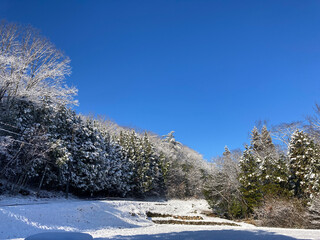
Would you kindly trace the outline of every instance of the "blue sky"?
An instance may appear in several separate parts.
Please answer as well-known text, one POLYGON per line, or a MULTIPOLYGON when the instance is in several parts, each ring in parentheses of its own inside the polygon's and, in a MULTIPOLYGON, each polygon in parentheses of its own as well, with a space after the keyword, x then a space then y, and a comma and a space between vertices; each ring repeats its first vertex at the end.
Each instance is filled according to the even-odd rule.
POLYGON ((232 148, 242 148, 244 143, 249 141, 248 134, 257 120, 268 120, 270 125, 302 119, 307 115, 312 113, 314 104, 320 100, 320 1, 262 1, 258 0, 246 1, 207 1, 201 0, 187 1, 71 1, 29 1, 1 0, 0 5, 0 18, 15 22, 32 25, 37 28, 70 58, 73 72, 67 82, 76 86, 79 90, 80 106, 76 108, 77 112, 104 115, 121 125, 149 130, 162 135, 174 130, 178 140, 201 153, 208 159, 223 152, 225 144, 232 148))

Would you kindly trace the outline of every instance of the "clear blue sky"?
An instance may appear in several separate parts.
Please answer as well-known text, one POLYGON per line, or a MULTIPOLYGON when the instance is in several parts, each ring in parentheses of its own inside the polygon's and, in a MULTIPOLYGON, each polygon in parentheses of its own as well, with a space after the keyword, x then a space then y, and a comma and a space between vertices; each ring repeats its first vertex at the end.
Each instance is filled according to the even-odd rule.
POLYGON ((146 129, 162 135, 172 130, 176 131, 176 139, 201 153, 208 159, 222 153, 225 144, 232 148, 243 147, 243 143, 248 142, 248 134, 257 120, 264 119, 269 121, 270 125, 302 119, 306 114, 312 114, 314 103, 320 101, 320 1, 261 1, 257 0, 247 1, 204 1, 200 0, 188 1, 120 1, 31 1, 1 0, 0 5, 0 17, 9 21, 30 24, 37 28, 71 58, 73 72, 68 81, 79 89, 80 106, 75 109, 79 112, 104 115, 122 125, 146 129))

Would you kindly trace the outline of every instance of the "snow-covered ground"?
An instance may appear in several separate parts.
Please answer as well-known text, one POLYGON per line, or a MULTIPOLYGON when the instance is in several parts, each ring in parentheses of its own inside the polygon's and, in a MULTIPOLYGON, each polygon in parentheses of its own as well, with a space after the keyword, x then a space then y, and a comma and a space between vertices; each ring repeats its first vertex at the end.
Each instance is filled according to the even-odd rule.
MULTIPOLYGON (((183 239, 193 240, 200 239, 224 239, 251 240, 262 239, 269 240, 320 239, 320 230, 283 229, 277 228, 263 228, 243 223, 229 221, 224 219, 208 217, 202 214, 204 211, 208 211, 208 204, 203 200, 193 200, 183 201, 179 200, 161 201, 132 201, 126 200, 90 201, 75 199, 55 199, 49 200, 30 198, 18 198, 2 197, 0 200, 0 239, 23 239, 34 234, 44 232, 70 231, 88 233, 92 235, 95 240, 105 240, 110 239, 123 240, 127 239, 134 240, 159 240, 166 239, 170 240, 183 239), (200 216, 204 219, 200 222, 214 222, 227 225, 180 225, 154 224, 151 219, 146 216, 147 211, 154 213, 167 214, 175 216, 200 216), (230 222, 239 225, 237 226, 230 226, 230 222)), ((174 219, 168 215, 166 218, 152 218, 153 220, 160 219, 174 219)))

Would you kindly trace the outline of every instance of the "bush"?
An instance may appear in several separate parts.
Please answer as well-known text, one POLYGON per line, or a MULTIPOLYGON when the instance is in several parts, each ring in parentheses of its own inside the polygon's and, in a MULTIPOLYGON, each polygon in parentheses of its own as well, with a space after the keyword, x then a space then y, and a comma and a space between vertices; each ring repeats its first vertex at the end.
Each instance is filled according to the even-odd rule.
POLYGON ((256 224, 260 226, 276 227, 297 228, 308 228, 308 221, 306 204, 302 200, 298 199, 276 198, 269 197, 264 200, 261 206, 254 209, 254 215, 256 219, 256 224))
POLYGON ((315 228, 319 229, 320 227, 320 194, 317 195, 312 198, 308 207, 308 215, 310 222, 310 228, 315 228))

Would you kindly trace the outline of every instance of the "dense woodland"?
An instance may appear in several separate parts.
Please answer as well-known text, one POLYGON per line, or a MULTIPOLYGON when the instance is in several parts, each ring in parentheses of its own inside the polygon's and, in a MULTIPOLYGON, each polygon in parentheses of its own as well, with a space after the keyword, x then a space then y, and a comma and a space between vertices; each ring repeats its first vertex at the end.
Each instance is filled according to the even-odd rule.
POLYGON ((70 60, 48 40, 31 27, 5 22, 1 22, 0 28, 0 193, 21 193, 30 188, 40 196, 42 191, 61 191, 83 197, 93 197, 98 196, 183 198, 194 197, 207 199, 214 213, 222 217, 254 219, 256 223, 263 225, 297 227, 318 227, 320 216, 320 106, 315 106, 315 114, 304 121, 278 125, 268 130, 266 126, 254 127, 251 133, 251 142, 241 150, 230 151, 226 146, 223 156, 214 158, 211 162, 205 161, 200 154, 175 140, 174 131, 160 137, 154 133, 121 127, 115 123, 101 118, 77 114, 75 110, 77 89, 66 85, 66 78, 71 74, 70 60))

